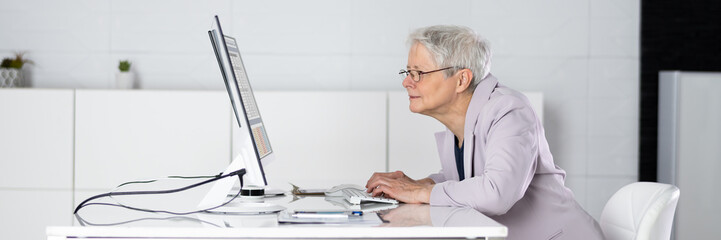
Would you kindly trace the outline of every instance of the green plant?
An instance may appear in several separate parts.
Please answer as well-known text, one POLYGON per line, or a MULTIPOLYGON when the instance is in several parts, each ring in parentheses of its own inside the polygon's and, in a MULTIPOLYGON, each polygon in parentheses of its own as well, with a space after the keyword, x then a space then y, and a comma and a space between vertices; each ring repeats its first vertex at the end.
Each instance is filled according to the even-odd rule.
POLYGON ((121 72, 128 72, 130 69, 131 65, 130 61, 126 60, 121 60, 118 67, 121 72))
POLYGON ((31 63, 33 62, 27 59, 23 58, 25 53, 23 52, 18 52, 16 53, 15 54, 15 58, 4 58, 0 64, 0 68, 8 68, 21 69, 25 63, 33 64, 31 63))

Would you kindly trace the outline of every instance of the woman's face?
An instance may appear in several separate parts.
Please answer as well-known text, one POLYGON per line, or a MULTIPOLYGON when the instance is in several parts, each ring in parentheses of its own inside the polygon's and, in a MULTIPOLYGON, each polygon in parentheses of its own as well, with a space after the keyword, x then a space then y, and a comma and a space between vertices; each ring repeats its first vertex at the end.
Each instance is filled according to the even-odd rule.
MULTIPOLYGON (((409 95, 410 104, 409 107, 412 112, 432 116, 436 114, 442 114, 454 96, 455 88, 455 82, 450 79, 445 79, 445 74, 441 71, 420 75, 420 82, 414 82, 409 75, 404 79, 402 85, 406 88, 409 95)), ((417 43, 411 47, 409 52, 407 70, 419 70, 425 72, 431 71, 448 66, 437 66, 434 62, 430 53, 423 44, 417 43)))

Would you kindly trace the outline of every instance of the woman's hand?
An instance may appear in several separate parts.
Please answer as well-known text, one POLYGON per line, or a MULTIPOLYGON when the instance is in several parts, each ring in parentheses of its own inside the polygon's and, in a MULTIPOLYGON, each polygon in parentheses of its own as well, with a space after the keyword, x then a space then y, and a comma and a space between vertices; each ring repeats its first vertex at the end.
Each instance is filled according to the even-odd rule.
POLYGON ((430 194, 434 185, 433 181, 429 179, 425 179, 418 181, 412 179, 407 176, 401 171, 395 171, 397 172, 383 173, 374 173, 365 186, 368 192, 373 196, 378 196, 382 195, 407 203, 428 203, 430 199, 430 194))

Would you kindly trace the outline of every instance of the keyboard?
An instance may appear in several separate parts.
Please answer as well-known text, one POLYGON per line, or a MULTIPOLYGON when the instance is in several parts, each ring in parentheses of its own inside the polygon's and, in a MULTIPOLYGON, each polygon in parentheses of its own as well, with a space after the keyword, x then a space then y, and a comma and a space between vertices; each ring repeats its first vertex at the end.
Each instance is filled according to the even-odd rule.
POLYGON ((387 203, 394 204, 398 204, 398 201, 393 199, 381 197, 374 197, 369 194, 363 190, 352 188, 347 188, 339 190, 345 199, 352 204, 359 204, 369 202, 387 203))

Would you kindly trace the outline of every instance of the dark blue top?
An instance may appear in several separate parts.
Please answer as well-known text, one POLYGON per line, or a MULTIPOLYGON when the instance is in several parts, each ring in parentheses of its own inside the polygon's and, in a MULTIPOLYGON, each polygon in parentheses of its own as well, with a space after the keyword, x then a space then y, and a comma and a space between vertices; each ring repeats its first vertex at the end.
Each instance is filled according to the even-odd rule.
POLYGON ((457 169, 459 176, 459 180, 463 180, 464 178, 463 153, 463 149, 464 147, 462 142, 460 148, 458 147, 459 143, 457 137, 454 137, 455 142, 454 146, 455 152, 455 160, 457 169))

